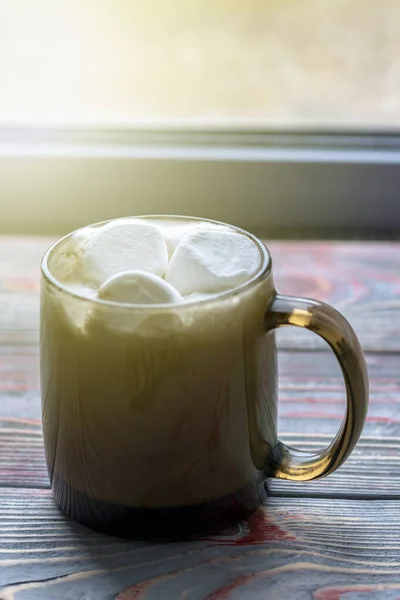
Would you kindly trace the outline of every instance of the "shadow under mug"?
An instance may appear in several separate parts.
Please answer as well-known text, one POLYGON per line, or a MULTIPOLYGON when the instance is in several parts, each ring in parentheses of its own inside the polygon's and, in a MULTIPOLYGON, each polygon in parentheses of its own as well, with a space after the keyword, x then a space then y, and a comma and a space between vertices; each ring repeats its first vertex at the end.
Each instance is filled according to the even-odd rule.
MULTIPOLYGON (((175 305, 141 305, 121 304, 89 298, 56 279, 57 262, 70 241, 72 233, 50 247, 43 260, 41 298, 41 377, 43 430, 47 464, 55 500, 67 515, 88 526, 115 535, 140 538, 174 538, 216 531, 244 517, 265 499, 265 480, 270 477, 301 481, 321 478, 333 472, 346 460, 359 439, 368 406, 368 381, 365 361, 357 337, 344 317, 330 306, 317 301, 280 295, 274 289, 271 258, 262 243, 248 232, 225 225, 250 239, 258 248, 262 265, 258 273, 244 285, 216 296, 175 305), (277 379, 275 329, 289 325, 307 328, 322 337, 332 349, 341 367, 347 391, 347 409, 337 436, 326 449, 313 455, 289 448, 277 438, 277 379)), ((162 226, 172 221, 182 227, 198 219, 186 217, 142 217, 162 226)))

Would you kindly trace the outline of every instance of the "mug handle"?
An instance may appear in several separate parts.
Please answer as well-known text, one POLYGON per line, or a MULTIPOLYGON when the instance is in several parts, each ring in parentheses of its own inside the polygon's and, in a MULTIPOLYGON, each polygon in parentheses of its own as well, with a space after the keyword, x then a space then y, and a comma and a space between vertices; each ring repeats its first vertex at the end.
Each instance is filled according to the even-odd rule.
POLYGON ((272 454, 272 476, 286 480, 303 481, 321 478, 333 472, 347 459, 360 437, 368 407, 368 378, 366 365, 359 341, 350 325, 344 317, 330 305, 313 300, 276 294, 265 315, 265 328, 267 333, 283 326, 292 325, 309 329, 324 339, 332 349, 340 365, 345 381, 347 397, 346 413, 338 433, 330 445, 320 453, 312 454, 290 448, 279 440, 272 454))

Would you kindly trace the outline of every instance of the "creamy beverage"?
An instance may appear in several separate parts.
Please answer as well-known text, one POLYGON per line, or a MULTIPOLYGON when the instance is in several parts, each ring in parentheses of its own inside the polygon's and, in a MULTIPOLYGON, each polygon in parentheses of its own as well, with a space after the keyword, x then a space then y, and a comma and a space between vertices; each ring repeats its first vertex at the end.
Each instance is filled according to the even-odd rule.
POLYGON ((139 520, 169 519, 168 514, 182 515, 189 532, 196 529, 195 521, 210 514, 208 507, 242 503, 248 508, 258 505, 264 466, 276 441, 275 347, 273 335, 264 335, 264 315, 274 290, 266 251, 256 239, 238 229, 213 222, 187 218, 145 217, 119 219, 79 230, 58 242, 44 258, 41 316, 41 368, 43 403, 43 422, 48 468, 56 498, 63 510, 80 521, 114 533, 127 533, 136 531, 139 520))

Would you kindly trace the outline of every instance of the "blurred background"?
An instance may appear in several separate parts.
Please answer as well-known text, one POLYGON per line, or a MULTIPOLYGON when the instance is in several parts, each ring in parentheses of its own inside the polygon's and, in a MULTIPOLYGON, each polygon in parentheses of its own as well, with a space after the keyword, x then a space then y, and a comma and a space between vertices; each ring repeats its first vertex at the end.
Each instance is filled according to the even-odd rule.
POLYGON ((110 216, 148 212, 184 212, 229 220, 252 228, 259 227, 279 232, 344 232, 395 235, 398 226, 397 187, 399 179, 397 133, 400 122, 400 9, 398 0, 218 0, 208 1, 122 0, 2 0, 0 8, 0 231, 59 231, 110 216))
POLYGON ((187 0, 183 2, 159 0, 142 1, 134 0, 14 0, 0 3, 0 68, 1 74, 0 117, 2 124, 93 124, 126 126, 143 119, 205 120, 228 123, 302 125, 394 126, 400 123, 400 13, 398 0, 255 0, 248 2, 241 0, 187 0))

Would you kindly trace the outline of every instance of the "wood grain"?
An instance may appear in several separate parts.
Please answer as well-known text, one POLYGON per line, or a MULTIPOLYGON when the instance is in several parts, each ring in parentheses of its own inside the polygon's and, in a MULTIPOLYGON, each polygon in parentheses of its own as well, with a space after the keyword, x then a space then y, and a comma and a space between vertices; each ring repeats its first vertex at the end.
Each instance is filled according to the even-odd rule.
POLYGON ((62 518, 54 506, 49 491, 17 490, 0 490, 2 520, 0 526, 0 594, 1 600, 43 600, 59 598, 115 599, 121 600, 173 598, 210 600, 282 598, 328 600, 343 598, 398 598, 400 593, 400 521, 397 502, 296 499, 270 498, 259 511, 227 532, 191 542, 168 544, 128 542, 100 535, 62 518))
POLYGON ((37 344, 38 340, 39 291, 40 283, 40 267, 42 256, 54 239, 37 237, 0 236, 0 344, 37 344))
MULTIPOLYGON (((269 493, 274 496, 295 497, 305 496, 309 497, 352 498, 373 498, 400 499, 400 437, 389 436, 385 437, 363 435, 352 455, 342 467, 328 478, 310 482, 290 482, 274 479, 269 481, 269 493)), ((311 441, 304 435, 292 433, 282 436, 285 442, 294 447, 312 452, 327 445, 331 436, 315 435, 311 441)))
MULTIPOLYGON (((278 291, 289 294, 310 297, 332 304, 336 308, 348 319, 359 337, 364 350, 375 351, 396 351, 400 349, 400 243, 361 242, 273 242, 268 244, 273 257, 275 279, 278 291)), ((308 332, 294 329, 290 327, 280 334, 280 348, 324 348, 323 342, 308 332)))
POLYGON ((41 425, 37 420, 4 418, 0 420, 0 486, 16 486, 38 488, 48 488, 49 484, 44 454, 41 425))
MULTIPOLYGON (((271 493, 283 495, 299 494, 312 496, 326 494, 344 497, 351 495, 392 497, 400 494, 400 366, 399 355, 367 354, 367 362, 370 378, 370 407, 361 443, 347 462, 338 472, 323 480, 304 484, 275 481, 271 481, 271 493)), ((40 413, 40 398, 38 374, 38 352, 36 346, 0 346, 0 485, 49 487, 41 438, 40 413)), ((293 446, 307 450, 318 449, 328 444, 338 429, 345 407, 345 391, 339 367, 330 353, 281 351, 279 355, 279 431, 283 440, 293 446)))
MULTIPOLYGON (((360 339, 364 349, 370 351, 400 351, 400 242, 270 242, 266 241, 273 258, 275 280, 278 290, 284 293, 315 298, 330 303, 341 311, 349 319, 360 339)), ((46 237, 2 237, 0 241, 0 344, 36 344, 38 340, 38 301, 41 257, 54 239, 46 237)), ((279 334, 280 348, 326 349, 325 344, 309 332, 287 328, 279 334)))

